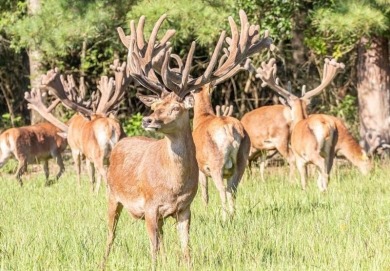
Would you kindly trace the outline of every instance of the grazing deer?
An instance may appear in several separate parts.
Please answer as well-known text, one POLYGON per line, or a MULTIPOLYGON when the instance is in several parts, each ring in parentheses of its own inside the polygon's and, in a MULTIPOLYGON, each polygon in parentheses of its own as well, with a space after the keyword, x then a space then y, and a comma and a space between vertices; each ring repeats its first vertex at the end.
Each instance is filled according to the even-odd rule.
POLYGON ((248 159, 250 169, 254 160, 260 157, 261 160, 260 165, 260 172, 261 178, 264 182, 264 170, 266 161, 277 152, 272 152, 270 156, 268 152, 277 150, 288 162, 290 166, 290 179, 292 174, 294 159, 292 154, 289 149, 291 117, 291 111, 287 106, 281 105, 271 105, 269 106, 264 106, 251 111, 247 113, 242 117, 241 122, 248 134, 251 142, 251 148, 248 159))
MULTIPOLYGON (((241 121, 251 140, 251 151, 248 160, 250 165, 252 160, 257 159, 260 155, 261 159, 260 169, 261 177, 264 181, 264 169, 265 159, 270 159, 267 155, 266 151, 275 149, 290 163, 290 178, 292 177, 294 157, 289 147, 290 141, 291 112, 289 107, 284 105, 272 105, 270 106, 264 106, 246 113, 243 117, 241 121), (270 121, 271 119, 275 121, 270 121)), ((345 124, 340 118, 330 116, 334 121, 336 125, 338 135, 335 150, 337 157, 344 157, 357 167, 362 174, 366 175, 371 170, 372 166, 365 152, 350 133, 345 124)))
POLYGON ((356 140, 351 134, 343 121, 339 118, 332 116, 329 117, 335 122, 338 132, 338 136, 335 148, 336 156, 339 157, 344 157, 348 160, 355 166, 356 166, 363 175, 367 175, 371 171, 372 167, 371 162, 366 153, 356 140))
POLYGON ((257 75, 263 82, 263 86, 267 85, 283 97, 291 109, 291 115, 292 119, 291 126, 291 149, 294 155, 297 167, 301 177, 302 188, 306 189, 306 166, 309 162, 313 164, 318 168, 319 176, 317 183, 320 191, 326 191, 328 184, 330 171, 332 167, 335 154, 335 149, 338 138, 336 123, 330 116, 324 115, 315 115, 307 116, 306 108, 310 98, 320 93, 333 79, 339 70, 344 68, 343 64, 338 63, 334 60, 330 61, 326 58, 324 68, 322 81, 320 85, 314 89, 306 93, 300 98, 278 85, 276 75, 277 70, 274 58, 267 63, 262 63, 261 67, 257 69, 257 75))
POLYGON ((72 76, 64 77, 56 69, 48 71, 46 75, 42 77, 42 87, 50 90, 57 98, 48 109, 43 103, 40 90, 35 90, 25 94, 25 98, 29 103, 29 107, 39 112, 42 116, 62 130, 66 135, 72 154, 77 174, 78 183, 80 187, 81 162, 81 158, 85 156, 89 170, 89 175, 93 190, 98 193, 100 187, 101 179, 106 179, 106 170, 104 167, 104 162, 108 157, 113 147, 124 134, 123 130, 119 122, 112 114, 117 108, 124 95, 124 90, 129 80, 125 73, 125 62, 121 66, 117 59, 111 67, 115 72, 115 80, 102 75, 98 88, 101 92, 101 96, 93 95, 93 101, 84 102, 78 94, 74 80, 72 76), (77 112, 65 125, 50 113, 60 102, 77 112), (96 185, 95 183, 95 166, 99 172, 96 185))
POLYGON ((23 183, 21 177, 23 173, 27 170, 27 165, 38 160, 43 160, 44 164, 43 164, 47 185, 49 181, 49 172, 48 161, 51 157, 55 159, 59 167, 59 170, 56 176, 57 181, 65 170, 61 154, 67 146, 66 139, 57 134, 60 130, 50 123, 39 123, 34 125, 8 129, 0 135, 0 149, 1 153, 0 160, 0 168, 4 165, 11 156, 15 157, 19 163, 16 173, 16 177, 22 187, 23 183))
POLYGON ((234 72, 239 70, 241 63, 247 63, 248 56, 259 51, 270 43, 270 39, 266 37, 259 40, 259 28, 248 23, 244 12, 240 10, 241 28, 240 34, 233 19, 229 18, 230 25, 232 30, 232 38, 226 39, 230 45, 225 52, 225 58, 221 58, 222 64, 215 70, 217 59, 225 38, 225 32, 222 33, 205 73, 195 79, 189 75, 196 42, 192 43, 185 65, 177 55, 171 54, 168 41, 174 34, 174 30, 168 30, 160 42, 156 42, 159 29, 166 16, 164 15, 157 21, 148 42, 144 40, 143 33, 145 18, 141 16, 137 29, 133 21, 130 23, 131 35, 126 36, 120 27, 118 31, 122 42, 129 50, 127 63, 130 74, 142 85, 157 95, 141 95, 137 96, 146 104, 151 107, 154 112, 148 117, 143 117, 143 127, 147 130, 155 130, 164 134, 164 138, 159 140, 142 137, 131 137, 123 139, 112 150, 107 176, 109 189, 108 226, 108 234, 106 251, 102 264, 103 269, 109 255, 114 238, 118 220, 123 207, 133 216, 138 219, 145 219, 147 231, 149 235, 153 264, 155 268, 157 254, 162 240, 162 228, 165 218, 171 216, 176 218, 183 255, 189 264, 190 259, 189 244, 189 231, 191 215, 190 206, 198 188, 198 177, 199 170, 196 158, 195 146, 191 130, 188 110, 193 107, 194 101, 190 93, 219 78, 232 76, 234 72), (171 59, 176 61, 178 67, 170 68, 171 59))
MULTIPOLYGON (((239 183, 245 170, 250 147, 250 140, 243 126, 239 120, 230 116, 218 116, 214 113, 210 97, 212 90, 210 83, 202 87, 200 91, 194 94, 195 101, 193 127, 193 135, 196 148, 196 156, 200 170, 199 177, 203 200, 208 204, 208 177, 212 178, 221 198, 223 219, 226 220, 228 212, 232 217, 234 213, 234 201, 239 183), (223 184, 226 177, 227 185, 223 184)), ((223 113, 228 114, 231 109, 227 108, 223 113)))

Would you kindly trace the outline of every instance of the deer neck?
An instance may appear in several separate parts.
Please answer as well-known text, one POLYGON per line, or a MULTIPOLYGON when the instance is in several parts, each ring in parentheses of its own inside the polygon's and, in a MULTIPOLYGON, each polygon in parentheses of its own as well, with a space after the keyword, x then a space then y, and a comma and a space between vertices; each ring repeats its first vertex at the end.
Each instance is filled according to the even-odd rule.
POLYGON ((211 103, 211 99, 209 93, 209 86, 204 86, 200 91, 194 94, 195 103, 194 108, 194 115, 193 124, 195 128, 202 120, 203 119, 208 116, 215 116, 215 114, 211 103))
POLYGON ((163 140, 167 147, 167 151, 170 156, 175 160, 180 159, 178 160, 184 159, 184 163, 185 161, 194 162, 191 160, 195 159, 195 147, 193 139, 192 134, 191 128, 189 120, 188 111, 185 117, 181 121, 180 128, 172 132, 166 133, 163 140))
POLYGON ((299 99, 296 99, 296 100, 292 102, 291 109, 292 125, 290 126, 294 127, 297 123, 306 118, 307 118, 307 115, 305 106, 303 105, 303 101, 299 99))

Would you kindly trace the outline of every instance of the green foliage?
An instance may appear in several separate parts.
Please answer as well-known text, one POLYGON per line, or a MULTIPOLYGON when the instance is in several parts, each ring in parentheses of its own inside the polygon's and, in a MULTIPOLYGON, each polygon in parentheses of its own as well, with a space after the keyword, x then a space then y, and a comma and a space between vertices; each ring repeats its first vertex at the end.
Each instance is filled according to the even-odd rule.
POLYGON ((147 19, 145 27, 145 33, 150 33, 155 23, 161 15, 165 13, 168 15, 167 22, 164 23, 159 34, 162 35, 163 31, 172 28, 176 30, 176 38, 172 39, 175 46, 184 45, 189 48, 189 42, 195 39, 198 44, 205 47, 214 45, 222 30, 228 29, 228 24, 227 19, 230 14, 229 7, 232 1, 231 0, 217 1, 189 0, 161 0, 155 1, 145 0, 139 2, 131 9, 127 15, 128 19, 137 21, 141 15, 145 15, 147 19))
POLYGON ((135 136, 144 135, 148 133, 142 128, 142 119, 143 117, 141 113, 135 113, 137 114, 133 114, 129 119, 125 120, 122 124, 122 126, 125 132, 128 136, 135 136))
POLYGON ((347 124, 351 133, 356 136, 359 134, 358 131, 358 126, 359 122, 358 115, 357 96, 347 95, 340 100, 339 100, 337 104, 330 107, 329 114, 337 117, 341 118, 346 121, 347 124))
POLYGON ((312 33, 306 40, 306 44, 316 52, 322 55, 331 55, 335 58, 340 58, 354 49, 357 42, 362 36, 379 35, 383 35, 389 30, 390 6, 383 1, 348 0, 346 1, 330 1, 332 5, 326 5, 313 10, 312 15, 312 24, 317 33, 312 33))
MULTIPOLYGON (((0 126, 6 129, 10 128, 13 126, 12 124, 11 117, 10 113, 7 113, 3 114, 0 122, 0 126)), ((17 127, 22 126, 23 124, 23 120, 21 116, 20 115, 15 117, 14 117, 13 121, 14 121, 14 126, 17 127)))

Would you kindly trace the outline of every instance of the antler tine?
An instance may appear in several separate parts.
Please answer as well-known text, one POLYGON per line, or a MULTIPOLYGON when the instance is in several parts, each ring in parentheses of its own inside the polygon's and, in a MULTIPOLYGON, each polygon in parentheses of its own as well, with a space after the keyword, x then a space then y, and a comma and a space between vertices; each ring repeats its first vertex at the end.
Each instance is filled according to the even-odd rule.
POLYGON ((67 82, 63 77, 58 71, 58 68, 53 70, 49 70, 46 75, 42 76, 41 87, 48 89, 67 107, 71 109, 81 113, 89 116, 94 113, 89 109, 74 101, 71 97, 71 99, 67 98, 69 94, 66 93, 66 87, 69 91, 73 87, 71 79, 67 82))
POLYGON ((325 59, 325 61, 323 73, 323 77, 320 85, 314 89, 309 91, 304 94, 303 98, 308 99, 319 94, 321 91, 327 87, 337 74, 339 72, 344 69, 345 65, 342 63, 338 63, 335 59, 329 60, 330 59, 325 59))
MULTIPOLYGON (((163 83, 162 84, 154 71, 153 67, 157 66, 156 70, 160 70, 166 57, 166 53, 170 45, 168 41, 172 37, 175 32, 171 30, 167 31, 161 40, 156 46, 157 34, 162 24, 166 17, 164 13, 156 23, 147 43, 145 40, 143 34, 144 25, 145 21, 144 16, 140 18, 137 29, 135 28, 134 21, 131 21, 130 25, 131 33, 130 37, 131 41, 128 47, 129 53, 127 65, 128 73, 136 79, 139 83, 153 92, 160 96, 167 91, 163 83)), ((120 30, 118 29, 119 34, 122 35, 120 30)))
POLYGON ((229 16, 229 22, 231 30, 232 36, 224 38, 225 34, 223 31, 213 53, 209 66, 204 74, 204 75, 192 80, 188 84, 188 90, 193 90, 207 83, 214 81, 214 85, 218 84, 240 71, 249 69, 249 56, 272 44, 272 40, 266 35, 259 41, 259 25, 250 25, 244 11, 240 9, 240 18, 241 28, 240 32, 233 18, 229 16), (224 48, 225 54, 220 60, 217 69, 213 71, 217 57, 222 47, 223 40, 227 40, 228 48, 224 48))
POLYGON ((25 92, 24 97, 29 103, 27 108, 37 111, 40 115, 53 124, 61 130, 65 132, 67 132, 68 128, 68 126, 59 120, 53 115, 52 116, 51 111, 62 101, 58 98, 53 102, 49 108, 45 106, 42 98, 43 94, 39 88, 37 89, 33 88, 29 94, 29 92, 25 92))
POLYGON ((125 90, 130 80, 130 77, 126 75, 126 62, 120 63, 118 59, 115 59, 113 64, 109 67, 114 71, 115 75, 115 79, 106 77, 107 76, 102 76, 99 85, 99 89, 101 93, 101 97, 99 101, 97 106, 96 113, 104 114, 106 115, 117 108, 125 93, 125 90))
POLYGON ((223 106, 226 107, 222 109, 224 109, 224 111, 223 115, 226 116, 232 116, 234 108, 233 109, 233 105, 229 105, 231 106, 223 106))
POLYGON ((215 113, 217 117, 220 117, 222 114, 221 106, 220 105, 216 105, 215 109, 215 113))
POLYGON ((271 58, 268 63, 262 62, 260 67, 256 70, 256 77, 260 78, 263 82, 262 87, 268 86, 267 85, 275 91, 280 95, 287 100, 291 99, 290 98, 296 96, 292 94, 292 93, 285 89, 281 87, 278 83, 278 78, 276 77, 277 67, 274 58, 271 58))

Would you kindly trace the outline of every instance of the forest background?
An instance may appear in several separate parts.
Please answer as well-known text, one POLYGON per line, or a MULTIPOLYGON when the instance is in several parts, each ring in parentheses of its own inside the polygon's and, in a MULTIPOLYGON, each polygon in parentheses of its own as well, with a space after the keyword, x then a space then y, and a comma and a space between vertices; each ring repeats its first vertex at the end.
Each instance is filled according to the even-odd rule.
MULTIPOLYGON (((35 120, 27 108, 23 93, 39 85, 41 75, 51 68, 58 67, 62 72, 74 74, 78 84, 86 87, 89 94, 94 91, 101 75, 110 75, 109 67, 115 58, 126 60, 126 52, 119 39, 116 28, 120 26, 128 30, 130 20, 145 15, 147 19, 146 32, 150 32, 152 25, 162 13, 168 13, 168 19, 162 28, 172 28, 177 31, 173 41, 173 50, 183 58, 193 40, 197 41, 195 70, 201 71, 211 54, 220 32, 229 28, 227 17, 232 16, 237 20, 239 8, 245 10, 251 23, 260 24, 261 32, 268 29, 276 47, 275 51, 253 57, 255 67, 270 57, 276 57, 281 82, 291 82, 293 92, 299 94, 304 84, 309 90, 319 85, 325 58, 334 58, 346 65, 345 72, 338 76, 331 86, 311 103, 310 112, 326 113, 340 117, 345 120, 366 151, 371 152, 382 150, 390 143, 390 91, 389 48, 390 0, 303 0, 299 1, 279 0, 162 0, 156 1, 148 0, 29 0, 25 1, 3 0, 0 4, 0 101, 1 129, 29 124, 35 120)), ((217 88, 213 95, 213 104, 234 104, 235 116, 240 118, 243 114, 263 105, 278 103, 277 96, 268 88, 262 88, 260 80, 253 75, 243 71, 217 88)), ((134 96, 141 88, 134 83, 130 85, 118 115, 128 135, 140 134, 141 116, 149 111, 134 96)), ((57 112, 63 120, 68 118, 74 113, 64 110, 57 112)))

